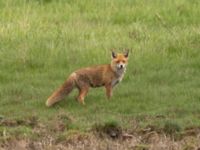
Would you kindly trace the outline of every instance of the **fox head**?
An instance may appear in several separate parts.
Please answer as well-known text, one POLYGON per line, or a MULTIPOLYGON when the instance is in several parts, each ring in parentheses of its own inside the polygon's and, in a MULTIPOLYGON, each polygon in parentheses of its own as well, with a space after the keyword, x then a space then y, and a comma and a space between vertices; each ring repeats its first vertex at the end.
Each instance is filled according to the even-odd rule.
POLYGON ((128 64, 128 58, 129 52, 128 50, 124 53, 115 53, 113 50, 112 53, 111 57, 112 55, 111 67, 112 67, 114 71, 120 71, 120 70, 122 71, 126 69, 126 65, 128 64))

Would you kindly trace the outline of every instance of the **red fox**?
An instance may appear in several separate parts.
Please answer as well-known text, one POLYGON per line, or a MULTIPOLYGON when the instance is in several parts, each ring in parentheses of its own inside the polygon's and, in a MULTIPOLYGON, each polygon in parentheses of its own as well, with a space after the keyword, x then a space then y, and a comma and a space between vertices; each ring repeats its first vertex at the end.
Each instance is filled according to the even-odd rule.
POLYGON ((88 92, 90 87, 99 87, 104 86, 106 90, 106 94, 108 99, 112 96, 112 90, 114 86, 122 80, 126 70, 126 66, 128 63, 128 58, 129 52, 128 50, 124 53, 116 53, 112 50, 112 59, 110 64, 94 66, 81 69, 78 70, 73 72, 64 83, 61 87, 56 90, 47 100, 46 102, 46 106, 50 107, 51 106, 57 102, 61 100, 67 95, 75 88, 77 88, 79 92, 77 99, 80 103, 84 105, 85 104, 84 99, 88 92))

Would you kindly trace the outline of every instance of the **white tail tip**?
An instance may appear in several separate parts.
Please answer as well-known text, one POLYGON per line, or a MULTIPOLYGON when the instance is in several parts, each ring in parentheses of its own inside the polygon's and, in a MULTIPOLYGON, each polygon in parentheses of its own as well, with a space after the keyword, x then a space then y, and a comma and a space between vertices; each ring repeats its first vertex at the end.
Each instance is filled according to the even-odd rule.
POLYGON ((49 103, 49 98, 46 102, 46 106, 49 107, 52 105, 49 103))

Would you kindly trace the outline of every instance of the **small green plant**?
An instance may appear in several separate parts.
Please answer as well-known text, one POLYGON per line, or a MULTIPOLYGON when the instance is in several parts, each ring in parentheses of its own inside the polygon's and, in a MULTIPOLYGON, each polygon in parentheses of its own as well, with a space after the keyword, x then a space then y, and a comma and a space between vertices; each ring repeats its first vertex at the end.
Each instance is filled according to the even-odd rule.
POLYGON ((163 129, 165 133, 172 135, 178 133, 176 132, 180 132, 182 128, 181 127, 177 122, 171 121, 167 121, 166 123, 165 121, 164 128, 163 129))

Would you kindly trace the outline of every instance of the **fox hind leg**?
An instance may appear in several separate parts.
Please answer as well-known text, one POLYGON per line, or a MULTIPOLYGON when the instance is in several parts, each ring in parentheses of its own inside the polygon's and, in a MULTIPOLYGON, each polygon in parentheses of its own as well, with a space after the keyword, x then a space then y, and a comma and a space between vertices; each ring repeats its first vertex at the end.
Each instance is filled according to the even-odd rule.
POLYGON ((86 103, 84 101, 85 97, 87 94, 89 90, 89 87, 84 87, 80 89, 79 90, 79 94, 77 98, 80 103, 84 105, 86 103))

